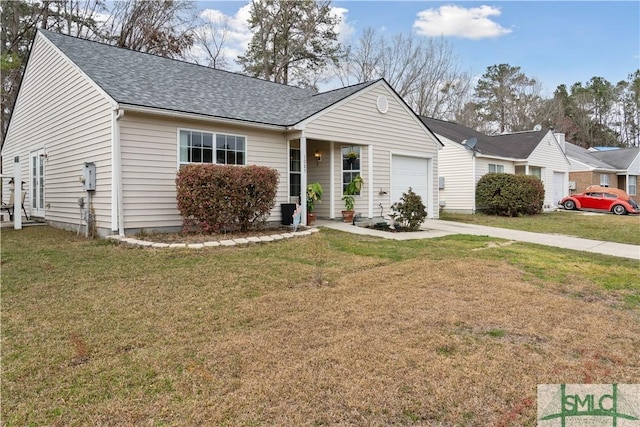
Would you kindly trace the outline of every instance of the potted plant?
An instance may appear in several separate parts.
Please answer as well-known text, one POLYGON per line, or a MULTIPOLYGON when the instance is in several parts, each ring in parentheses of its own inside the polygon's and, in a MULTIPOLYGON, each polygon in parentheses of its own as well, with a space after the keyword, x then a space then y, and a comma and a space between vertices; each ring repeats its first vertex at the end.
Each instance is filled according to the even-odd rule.
POLYGON ((307 211, 307 225, 312 225, 316 218, 316 214, 312 212, 314 211, 315 203, 321 201, 323 193, 323 189, 319 183, 311 183, 307 185, 306 191, 307 211))
POLYGON ((358 156, 357 152, 353 150, 350 150, 346 155, 347 163, 351 165, 354 163, 358 156))
POLYGON ((343 200, 345 204, 345 210, 342 211, 343 220, 348 223, 353 221, 355 200, 354 196, 360 193, 363 183, 362 176, 358 175, 351 180, 351 181, 347 186, 344 192, 343 200))
POLYGON ((345 210, 342 210, 343 221, 348 223, 353 221, 353 217, 355 212, 354 209, 354 204, 355 200, 353 196, 351 195, 346 195, 341 199, 344 201, 345 205, 345 210))

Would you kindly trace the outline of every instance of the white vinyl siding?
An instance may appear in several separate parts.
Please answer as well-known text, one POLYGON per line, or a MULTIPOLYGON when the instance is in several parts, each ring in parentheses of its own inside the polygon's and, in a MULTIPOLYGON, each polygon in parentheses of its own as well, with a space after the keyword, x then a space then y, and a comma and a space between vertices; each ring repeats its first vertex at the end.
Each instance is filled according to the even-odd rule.
POLYGON ((276 204, 272 210, 270 220, 277 221, 280 217, 280 203, 288 202, 288 178, 286 173, 288 160, 287 144, 283 132, 268 131, 261 129, 250 130, 242 128, 205 122, 187 123, 179 119, 174 120, 142 114, 126 113, 120 123, 121 135, 122 174, 124 215, 124 229, 178 227, 182 226, 182 219, 177 209, 175 180, 179 163, 178 159, 179 151, 177 143, 180 129, 193 129, 214 134, 246 135, 247 164, 261 165, 277 169, 280 173, 276 204))
MULTIPOLYGON (((385 212, 389 212, 391 201, 391 154, 396 154, 433 159, 433 177, 430 181, 430 200, 426 202, 429 218, 437 218, 438 213, 437 206, 438 183, 437 176, 437 161, 439 142, 424 128, 415 115, 392 91, 381 82, 362 91, 347 101, 312 119, 305 126, 305 134, 307 138, 335 142, 333 152, 323 156, 323 163, 329 161, 329 154, 333 159, 334 170, 330 172, 339 178, 342 171, 342 146, 361 146, 361 168, 364 184, 361 197, 356 198, 355 210, 364 214, 380 212, 379 204, 383 205, 385 212), (388 110, 386 114, 380 113, 377 108, 377 98, 384 95, 388 101, 388 110), (368 176, 370 157, 375 177, 368 176), (369 155, 369 145, 373 150, 372 156, 369 155), (374 194, 369 194, 371 187, 374 194)), ((340 217, 343 206, 342 197, 342 179, 336 179, 332 189, 324 194, 333 195, 335 204, 334 212, 330 212, 330 201, 324 199, 316 208, 319 217, 340 217)), ((316 146, 309 146, 310 151, 316 146)))
MULTIPOLYGON (((96 224, 99 229, 111 230, 111 104, 109 99, 39 34, 35 40, 2 152, 3 174, 9 175, 13 173, 13 162, 15 155, 20 157, 23 180, 28 183, 31 178, 29 163, 29 154, 42 148, 46 156, 44 166, 44 218, 48 221, 54 221, 69 229, 77 229, 80 218, 80 211, 77 203, 78 197, 87 197, 79 179, 85 162, 95 162, 97 169, 96 174, 97 182, 93 201, 96 217, 96 224)), ((30 204, 24 203, 28 211, 30 204)), ((2 198, 8 198, 8 192, 2 198)))
POLYGON ((445 182, 445 189, 440 190, 439 195, 439 205, 444 204, 443 210, 452 212, 471 213, 474 211, 475 178, 474 173, 474 162, 475 158, 472 157, 471 152, 460 145, 440 135, 439 138, 444 144, 444 148, 439 152, 438 159, 440 177, 444 178, 445 182))

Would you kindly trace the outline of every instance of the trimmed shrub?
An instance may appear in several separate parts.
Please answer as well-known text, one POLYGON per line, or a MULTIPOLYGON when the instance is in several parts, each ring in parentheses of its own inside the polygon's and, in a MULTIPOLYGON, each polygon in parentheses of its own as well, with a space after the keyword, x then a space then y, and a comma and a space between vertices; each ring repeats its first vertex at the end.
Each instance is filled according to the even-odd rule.
POLYGON ((513 217, 524 215, 533 215, 542 212, 545 191, 542 183, 536 176, 504 174, 506 173, 490 173, 483 176, 479 181, 476 188, 476 204, 478 209, 488 214, 513 217))
POLYGON ((184 166, 178 173, 176 178, 177 194, 177 207, 183 219, 183 226, 187 229, 199 226, 204 232, 245 231, 267 219, 271 210, 274 206, 279 177, 276 170, 260 166, 250 166, 242 167, 226 165, 201 164, 184 166))
POLYGON ((390 207, 397 213, 395 219, 398 224, 410 231, 417 230, 424 221, 427 215, 426 208, 423 203, 421 197, 414 192, 410 186, 409 191, 403 194, 399 202, 395 203, 390 207))

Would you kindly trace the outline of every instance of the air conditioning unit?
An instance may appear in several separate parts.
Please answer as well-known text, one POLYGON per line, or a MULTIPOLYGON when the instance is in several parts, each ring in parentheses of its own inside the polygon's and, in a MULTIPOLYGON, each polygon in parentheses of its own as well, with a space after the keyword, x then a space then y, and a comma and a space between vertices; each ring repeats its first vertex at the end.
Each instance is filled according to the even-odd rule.
POLYGON ((576 182, 574 181, 570 181, 569 180, 568 185, 569 190, 575 190, 576 188, 576 182))

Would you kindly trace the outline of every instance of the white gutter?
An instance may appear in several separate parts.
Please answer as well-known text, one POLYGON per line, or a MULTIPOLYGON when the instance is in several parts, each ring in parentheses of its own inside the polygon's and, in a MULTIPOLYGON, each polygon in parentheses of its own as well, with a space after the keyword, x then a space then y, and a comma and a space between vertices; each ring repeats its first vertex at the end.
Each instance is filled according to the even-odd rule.
POLYGON ((475 156, 478 157, 493 159, 500 160, 508 161, 516 163, 520 162, 523 163, 528 161, 528 159, 520 159, 504 157, 493 155, 486 155, 481 153, 474 150, 475 156))

